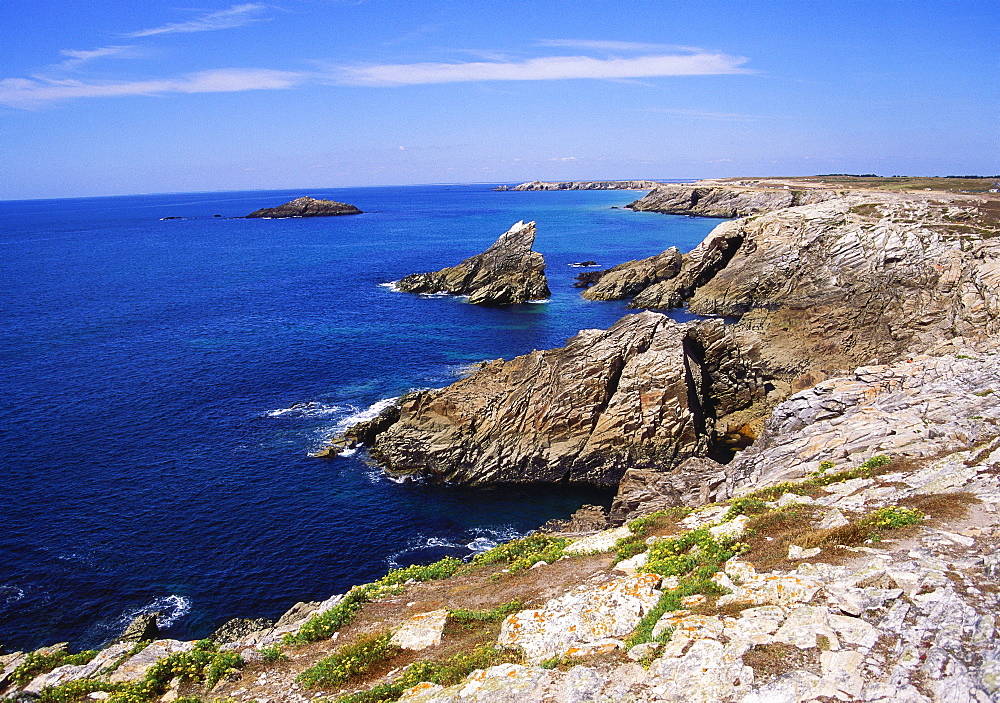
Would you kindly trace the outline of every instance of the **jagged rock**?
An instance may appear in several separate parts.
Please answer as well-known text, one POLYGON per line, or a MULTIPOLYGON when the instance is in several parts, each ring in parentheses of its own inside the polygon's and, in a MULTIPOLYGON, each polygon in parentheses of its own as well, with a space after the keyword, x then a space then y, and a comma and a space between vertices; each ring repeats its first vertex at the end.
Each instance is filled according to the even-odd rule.
POLYGON ((680 272, 682 259, 680 252, 676 247, 671 247, 662 253, 645 259, 627 262, 599 272, 582 273, 579 279, 592 273, 599 275, 592 285, 583 292, 583 297, 592 300, 618 300, 632 297, 655 283, 672 279, 680 272))
POLYGON ((537 663, 546 658, 566 655, 570 649, 610 638, 620 638, 630 633, 642 616, 657 603, 661 592, 656 589, 661 577, 651 574, 638 574, 634 576, 623 576, 594 587, 583 586, 565 595, 547 602, 541 609, 523 611, 509 616, 503 623, 498 643, 504 646, 522 647, 528 662, 537 663))
POLYGON ((543 182, 538 180, 517 185, 508 190, 517 191, 562 190, 647 190, 658 187, 661 183, 654 181, 642 180, 634 181, 585 181, 563 182, 543 182))
MULTIPOLYGON (((799 478, 816 469, 824 459, 853 466, 875 454, 922 457, 971 449, 1000 436, 1000 378, 1000 356, 967 353, 958 355, 918 356, 897 365, 859 368, 852 376, 828 380, 797 394, 774 409, 759 440, 727 466, 727 494, 735 494, 760 484, 799 478)), ((935 493, 962 485, 976 469, 946 461, 933 462, 903 479, 922 492, 935 493)), ((864 496, 850 497, 859 490, 876 490, 862 479, 828 486, 829 497, 819 502, 837 510, 853 510, 864 496)))
POLYGON ((514 225, 483 253, 466 259, 454 266, 436 272, 409 275, 394 284, 399 291, 415 293, 443 293, 469 296, 469 303, 489 305, 506 305, 548 298, 550 293, 544 273, 545 263, 542 255, 532 250, 536 230, 534 222, 525 223, 521 221, 514 225))
POLYGON ((978 339, 1000 331, 1000 244, 997 240, 997 202, 974 196, 851 192, 822 202, 784 209, 721 224, 699 246, 685 256, 678 276, 651 286, 631 300, 632 307, 653 309, 686 305, 692 313, 741 317, 735 331, 743 336, 745 346, 756 348, 765 371, 791 382, 795 391, 875 359, 885 362, 899 360, 960 335, 978 339))
POLYGON ((726 218, 742 217, 802 205, 820 202, 839 196, 837 191, 822 189, 751 188, 731 186, 707 186, 667 184, 660 184, 644 197, 626 206, 631 210, 652 212, 726 218))
POLYGON ((609 514, 610 523, 616 524, 668 508, 682 506, 698 507, 725 498, 726 472, 724 465, 707 458, 691 457, 671 471, 631 468, 626 471, 620 483, 609 514))
POLYGON ((418 614, 408 619, 391 637, 391 643, 403 649, 418 651, 440 644, 442 640, 442 635, 448 616, 448 611, 443 609, 418 614))
POLYGON ((137 642, 147 640, 154 640, 158 638, 159 634, 157 619, 160 615, 159 611, 152 613, 139 615, 132 620, 118 639, 121 642, 137 642))
POLYGON ((245 218, 293 218, 331 216, 357 214, 363 213, 356 206, 329 200, 315 199, 305 196, 293 200, 277 207, 261 209, 249 214, 245 218))
POLYGON ((625 316, 609 330, 585 330, 570 340, 565 348, 536 352, 507 361, 490 362, 470 376, 442 389, 417 393, 401 404, 399 421, 376 437, 370 454, 394 475, 418 474, 432 480, 471 484, 566 481, 614 486, 629 467, 670 469, 689 457, 707 453, 714 439, 714 418, 750 404, 763 393, 761 382, 719 321, 679 324, 658 313, 625 316))
POLYGON ((263 618, 252 619, 240 618, 235 618, 226 622, 210 635, 210 639, 218 643, 225 643, 237 641, 257 632, 274 628, 276 623, 272 620, 263 618))
POLYGON ((603 530, 608 526, 608 518, 603 507, 592 505, 583 505, 567 520, 549 520, 538 530, 543 532, 578 533, 585 533, 603 530))

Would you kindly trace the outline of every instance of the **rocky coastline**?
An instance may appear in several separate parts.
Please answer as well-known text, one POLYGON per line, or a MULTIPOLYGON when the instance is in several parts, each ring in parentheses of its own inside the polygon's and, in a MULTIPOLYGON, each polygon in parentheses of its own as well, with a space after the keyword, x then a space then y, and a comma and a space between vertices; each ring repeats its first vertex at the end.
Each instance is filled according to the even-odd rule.
POLYGON ((588 289, 647 309, 624 317, 608 330, 583 330, 564 347, 491 362, 449 387, 407 395, 383 416, 348 432, 337 447, 362 445, 392 473, 465 484, 574 481, 619 487, 609 515, 589 505, 568 522, 488 551, 466 564, 453 560, 402 569, 321 602, 295 604, 278 622, 235 620, 201 643, 165 639, 148 620, 99 652, 68 654, 65 645, 0 655, 0 699, 17 703, 101 700, 129 703, 211 700, 306 703, 320 696, 337 703, 399 700, 405 703, 674 701, 763 703, 767 701, 984 702, 1000 699, 1000 347, 1000 197, 852 189, 800 196, 776 186, 774 199, 762 198, 760 180, 751 186, 698 184, 731 192, 657 198, 658 207, 733 213, 688 255, 674 251, 607 269, 588 289), (695 313, 728 317, 679 324, 658 311, 684 305, 695 313))
POLYGON ((660 186, 660 182, 647 180, 615 181, 580 181, 558 182, 545 182, 536 180, 511 187, 503 187, 504 190, 519 191, 560 190, 648 190, 660 186))

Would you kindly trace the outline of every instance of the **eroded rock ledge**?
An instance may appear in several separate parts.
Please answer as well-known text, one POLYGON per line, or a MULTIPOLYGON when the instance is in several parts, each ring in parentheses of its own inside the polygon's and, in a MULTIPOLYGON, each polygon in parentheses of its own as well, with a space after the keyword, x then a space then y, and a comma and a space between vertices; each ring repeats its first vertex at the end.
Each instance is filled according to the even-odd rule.
POLYGON ((415 293, 443 293, 469 296, 469 303, 488 305, 506 305, 548 298, 550 294, 545 275, 545 263, 542 254, 532 251, 536 231, 535 222, 525 223, 521 221, 514 225, 483 253, 464 260, 457 265, 435 272, 410 275, 395 283, 399 291, 415 293))
POLYGON ((743 217, 786 208, 821 202, 838 196, 838 191, 827 189, 813 188, 803 189, 661 184, 657 184, 652 191, 642 198, 626 206, 629 210, 726 218, 743 217))
POLYGON ((308 196, 304 196, 293 200, 277 207, 261 209, 249 214, 245 218, 290 218, 336 216, 363 213, 360 209, 353 205, 329 200, 314 199, 308 196))
POLYGON ((663 314, 648 312, 624 317, 608 330, 584 330, 559 349, 538 351, 507 361, 491 361, 471 376, 445 388, 409 395, 398 410, 399 418, 375 437, 369 453, 393 475, 419 475, 434 481, 467 484, 543 482, 576 482, 608 486, 616 485, 628 467, 656 467, 664 471, 692 456, 707 454, 718 448, 715 435, 718 419, 763 399, 765 384, 718 320, 679 325, 663 314))

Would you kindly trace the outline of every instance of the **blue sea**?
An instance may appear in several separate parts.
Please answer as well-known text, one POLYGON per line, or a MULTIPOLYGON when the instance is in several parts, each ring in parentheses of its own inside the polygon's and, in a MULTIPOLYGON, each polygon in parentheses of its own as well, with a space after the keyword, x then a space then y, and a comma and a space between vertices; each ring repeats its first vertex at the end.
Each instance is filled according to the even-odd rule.
POLYGON ((75 649, 105 644, 139 613, 160 610, 166 637, 201 638, 232 617, 277 617, 298 600, 320 600, 400 566, 471 554, 591 503, 609 504, 607 491, 567 486, 473 489, 391 482, 358 454, 325 459, 309 457, 328 437, 411 389, 444 386, 477 362, 561 345, 581 328, 607 327, 628 312, 622 302, 585 302, 571 283, 583 259, 608 265, 657 253, 669 246, 692 249, 719 221, 616 210, 642 194, 634 191, 497 192, 490 185, 436 186, 175 194, 0 202, 0 456, 3 480, 0 507, 0 644, 9 652, 68 640, 75 649), (421 297, 392 291, 386 284, 409 273, 436 270, 481 251, 522 218, 539 223, 535 248, 546 256, 552 297, 546 302, 496 309, 477 307, 453 297, 421 297), (305 195, 350 202, 366 214, 317 219, 247 220, 234 218, 305 195))

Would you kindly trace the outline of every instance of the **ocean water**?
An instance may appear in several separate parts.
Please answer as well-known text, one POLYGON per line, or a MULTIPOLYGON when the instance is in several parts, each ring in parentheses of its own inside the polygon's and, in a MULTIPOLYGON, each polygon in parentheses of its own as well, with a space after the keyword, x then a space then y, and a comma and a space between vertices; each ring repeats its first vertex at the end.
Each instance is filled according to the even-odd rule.
POLYGON ((487 185, 410 187, 144 195, 124 197, 0 202, 0 463, 0 644, 9 651, 68 641, 75 647, 96 647, 114 636, 138 613, 159 610, 167 636, 186 639, 205 636, 231 617, 276 617, 297 601, 324 599, 397 566, 474 553, 590 502, 609 504, 610 492, 577 487, 456 488, 390 482, 357 455, 318 460, 307 455, 352 420, 408 390, 446 385, 476 362, 561 345, 580 328, 606 327, 628 312, 622 302, 587 302, 572 285, 575 262, 591 259, 607 265, 660 252, 672 244, 688 251, 718 222, 614 209, 641 195, 633 191, 494 192, 487 185), (546 302, 500 309, 480 308, 451 297, 423 297, 393 292, 385 284, 413 272, 435 270, 481 251, 519 219, 538 221, 536 248, 546 256, 552 297, 546 302), (253 220, 229 219, 306 194, 354 203, 365 215, 319 219, 253 220))

